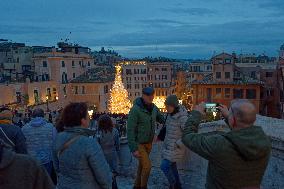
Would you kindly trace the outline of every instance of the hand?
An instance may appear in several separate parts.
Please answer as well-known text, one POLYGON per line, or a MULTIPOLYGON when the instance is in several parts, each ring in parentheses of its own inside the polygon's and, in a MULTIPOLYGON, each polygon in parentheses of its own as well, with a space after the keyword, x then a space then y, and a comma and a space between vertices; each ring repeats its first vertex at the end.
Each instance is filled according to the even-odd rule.
POLYGON ((205 103, 203 102, 199 104, 194 107, 193 110, 200 112, 202 115, 205 115, 205 103))
POLYGON ((153 142, 155 143, 160 142, 159 137, 156 135, 155 134, 153 142))
POLYGON ((218 108, 222 114, 225 119, 228 119, 229 113, 229 111, 226 105, 220 105, 218 108))
POLYGON ((132 152, 133 156, 136 158, 140 158, 141 157, 139 151, 134 151, 136 152, 132 152))

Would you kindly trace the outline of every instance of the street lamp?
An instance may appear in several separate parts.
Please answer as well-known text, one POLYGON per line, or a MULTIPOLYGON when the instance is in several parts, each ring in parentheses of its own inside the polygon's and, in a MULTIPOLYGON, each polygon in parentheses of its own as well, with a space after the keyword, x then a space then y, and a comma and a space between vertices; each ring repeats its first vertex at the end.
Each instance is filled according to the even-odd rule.
POLYGON ((47 103, 49 103, 48 99, 49 101, 49 97, 50 96, 46 95, 46 101, 47 111, 49 111, 49 104, 47 103))
POLYGON ((58 101, 59 97, 57 96, 55 97, 56 101, 58 101))

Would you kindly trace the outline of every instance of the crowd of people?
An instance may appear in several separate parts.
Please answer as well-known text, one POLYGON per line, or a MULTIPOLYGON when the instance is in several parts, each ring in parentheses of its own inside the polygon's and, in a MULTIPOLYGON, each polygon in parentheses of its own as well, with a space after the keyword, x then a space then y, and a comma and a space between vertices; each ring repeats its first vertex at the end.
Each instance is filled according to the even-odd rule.
POLYGON ((235 100, 231 103, 230 110, 222 104, 219 109, 231 131, 226 133, 220 131, 213 134, 198 134, 198 126, 205 115, 205 107, 204 103, 198 105, 189 113, 179 102, 177 96, 173 95, 168 96, 165 102, 167 114, 163 115, 153 103, 155 90, 149 86, 142 90, 142 97, 137 98, 128 115, 118 114, 95 113, 90 120, 88 113, 88 106, 84 103, 71 103, 58 112, 54 112, 52 118, 46 118, 45 112, 41 109, 35 109, 29 113, 29 120, 20 126, 13 123, 13 112, 6 107, 0 108, 0 188, 11 189, 17 188, 34 189, 49 189, 53 188, 64 189, 106 189, 117 188, 116 177, 119 173, 118 168, 118 153, 120 149, 120 139, 127 136, 129 148, 132 154, 139 162, 133 189, 146 189, 152 165, 149 156, 154 142, 163 142, 161 152, 162 156, 161 169, 168 181, 170 189, 181 189, 183 184, 180 179, 177 167, 177 163, 185 157, 185 152, 187 148, 208 160, 206 188, 211 189, 256 189, 260 188, 261 181, 268 163, 271 151, 271 145, 270 141, 261 128, 253 125, 256 119, 256 111, 254 105, 245 99, 235 100), (156 123, 163 124, 162 130, 156 131, 156 123))

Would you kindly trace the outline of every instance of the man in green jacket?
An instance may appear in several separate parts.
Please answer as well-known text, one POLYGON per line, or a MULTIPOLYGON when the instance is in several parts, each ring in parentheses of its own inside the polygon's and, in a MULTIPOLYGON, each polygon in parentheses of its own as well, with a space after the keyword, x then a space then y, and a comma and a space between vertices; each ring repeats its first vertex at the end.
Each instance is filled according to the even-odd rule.
POLYGON ((186 124, 186 128, 182 139, 183 143, 191 150, 209 161, 208 163, 206 187, 208 189, 257 189, 259 188, 268 163, 271 151, 271 143, 269 138, 263 131, 261 127, 253 126, 256 119, 256 110, 253 104, 247 100, 243 99, 232 101, 230 111, 223 105, 219 108, 231 129, 231 131, 227 133, 209 134, 198 134, 198 126, 202 117, 204 114, 204 104, 197 105, 189 116, 186 124))
POLYGON ((150 174, 151 168, 151 162, 149 158, 150 153, 152 148, 152 143, 155 133, 155 129, 156 121, 160 123, 164 123, 164 119, 156 105, 153 104, 154 93, 154 89, 151 87, 147 87, 142 90, 143 95, 135 100, 133 106, 130 111, 128 118, 127 125, 127 134, 129 147, 134 157, 138 158, 139 162, 135 184, 133 189, 146 189, 147 187, 148 178, 150 174))

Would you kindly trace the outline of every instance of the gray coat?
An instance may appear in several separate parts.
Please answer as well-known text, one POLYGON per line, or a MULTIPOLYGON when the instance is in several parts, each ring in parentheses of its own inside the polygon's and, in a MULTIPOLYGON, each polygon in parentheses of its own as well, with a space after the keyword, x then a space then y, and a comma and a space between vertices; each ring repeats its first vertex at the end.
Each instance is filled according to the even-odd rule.
POLYGON ((112 185, 112 174, 108 165, 105 159, 104 155, 100 146, 97 141, 89 137, 94 134, 91 130, 80 127, 66 128, 64 132, 58 134, 56 141, 55 149, 53 155, 54 162, 56 171, 58 175, 58 189, 70 189, 68 188, 77 189, 111 189, 112 185), (61 154, 58 159, 57 153, 66 142, 72 137, 79 134, 81 136, 64 151, 61 154))
POLYGON ((166 125, 166 134, 164 142, 162 149, 162 158, 168 160, 172 162, 176 162, 182 160, 184 157, 186 149, 184 145, 181 141, 182 136, 182 132, 185 126, 188 117, 187 116, 187 111, 184 107, 180 105, 179 108, 179 112, 173 115, 168 115, 165 125, 166 125))

